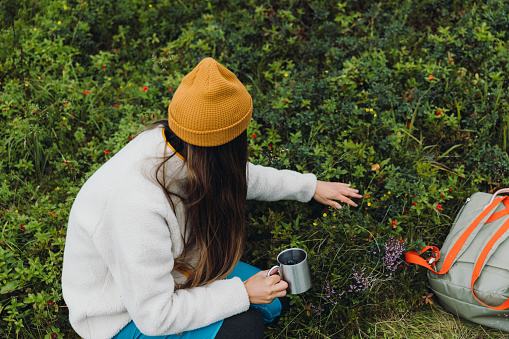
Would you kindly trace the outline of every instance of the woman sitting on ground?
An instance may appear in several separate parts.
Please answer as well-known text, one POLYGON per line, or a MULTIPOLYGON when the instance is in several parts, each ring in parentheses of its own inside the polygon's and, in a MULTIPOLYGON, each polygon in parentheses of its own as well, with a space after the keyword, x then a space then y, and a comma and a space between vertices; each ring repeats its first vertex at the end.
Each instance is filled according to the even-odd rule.
POLYGON ((62 280, 63 296, 68 306, 71 325, 83 338, 226 338, 263 338, 264 322, 271 322, 282 310, 280 299, 285 296, 287 285, 278 275, 266 276, 266 272, 240 262, 244 246, 245 232, 244 209, 247 198, 270 201, 289 199, 305 202, 314 197, 319 202, 338 208, 337 200, 356 206, 348 197, 361 198, 358 192, 346 184, 317 181, 315 175, 248 164, 246 129, 251 119, 253 105, 250 95, 235 75, 211 58, 205 58, 182 81, 169 107, 169 120, 157 123, 134 139, 106 163, 84 184, 76 198, 69 217, 62 280))

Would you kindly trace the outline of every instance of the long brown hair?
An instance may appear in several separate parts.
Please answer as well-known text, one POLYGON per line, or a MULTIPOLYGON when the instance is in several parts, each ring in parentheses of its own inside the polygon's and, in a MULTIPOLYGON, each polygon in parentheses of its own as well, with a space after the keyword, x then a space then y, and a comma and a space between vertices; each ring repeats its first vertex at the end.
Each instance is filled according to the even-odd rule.
POLYGON ((165 157, 157 168, 156 178, 163 189, 174 211, 175 207, 174 198, 181 199, 185 209, 185 229, 182 238, 184 242, 183 252, 174 260, 174 269, 183 273, 188 277, 187 281, 177 288, 189 288, 197 286, 201 286, 213 281, 225 278, 241 258, 245 242, 245 226, 244 211, 247 193, 246 163, 248 158, 247 143, 247 135, 246 130, 233 140, 223 145, 211 147, 201 147, 188 144, 176 136, 170 129, 166 120, 162 120, 152 124, 152 128, 163 125, 166 139, 175 150, 183 157, 187 167, 187 179, 185 193, 179 195, 169 190, 171 180, 159 175, 159 171, 164 171, 164 165, 175 153, 165 157), (185 258, 195 253, 199 253, 198 263, 192 268, 185 258))

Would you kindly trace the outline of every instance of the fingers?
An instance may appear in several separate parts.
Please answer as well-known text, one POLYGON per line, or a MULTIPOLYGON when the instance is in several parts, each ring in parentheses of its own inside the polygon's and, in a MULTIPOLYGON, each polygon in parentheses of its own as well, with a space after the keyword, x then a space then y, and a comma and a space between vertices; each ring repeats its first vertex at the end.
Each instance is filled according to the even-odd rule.
POLYGON ((256 274, 262 276, 260 277, 268 278, 270 279, 266 281, 268 281, 273 284, 274 284, 278 283, 281 279, 280 275, 278 274, 279 272, 279 268, 275 268, 269 275, 267 274, 271 271, 269 270, 262 271, 256 274))
MULTIPOLYGON (((322 203, 338 209, 343 207, 338 203, 335 200, 345 203, 354 207, 355 207, 359 206, 352 200, 345 195, 340 193, 337 193, 327 198, 329 199, 324 199, 322 203)), ((362 198, 362 196, 356 193, 352 193, 348 194, 347 192, 347 195, 356 198, 362 198)))
MULTIPOLYGON (((355 207, 359 206, 355 203, 355 202, 348 198, 343 195, 340 194, 335 197, 332 198, 352 206, 355 207)), ((332 200, 328 200, 328 205, 338 208, 342 208, 341 205, 336 202, 332 200), (336 205, 338 206, 340 207, 336 207, 336 205)))
POLYGON ((274 286, 274 291, 277 292, 285 291, 286 293, 286 289, 288 288, 288 283, 286 281, 282 280, 281 280, 276 284, 274 286))
POLYGON ((314 196, 315 200, 323 204, 328 205, 337 209, 342 208, 342 206, 336 201, 339 201, 357 208, 357 204, 349 198, 362 198, 362 195, 360 195, 358 190, 351 188, 349 184, 318 181, 316 191, 314 196))
POLYGON ((264 273, 263 276, 265 281, 267 297, 267 303, 271 302, 276 298, 285 296, 287 294, 286 289, 288 288, 288 284, 286 281, 282 280, 278 273, 267 277, 268 270, 259 273, 264 273))
POLYGON ((269 273, 268 272, 270 272, 270 276, 275 275, 279 273, 279 269, 278 266, 276 266, 272 268, 265 272, 267 272, 266 277, 267 276, 269 276, 269 273), (272 271, 272 272, 269 271, 273 270, 272 271))
POLYGON ((288 285, 287 283, 282 280, 281 279, 280 275, 275 273, 277 270, 273 271, 271 275, 267 277, 267 272, 268 274, 269 270, 265 270, 258 273, 257 274, 264 278, 265 284, 267 286, 276 286, 278 287, 274 289, 276 290, 280 290, 281 288, 286 289, 288 285), (286 286, 286 287, 283 286, 287 285, 286 286))
POLYGON ((280 278, 279 274, 276 274, 272 275, 268 277, 265 278, 269 279, 267 281, 272 285, 279 283, 281 280, 281 276, 280 278))
POLYGON ((274 300, 276 298, 280 298, 286 296, 287 292, 286 290, 287 289, 283 290, 279 292, 278 291, 275 295, 275 296, 274 300))
POLYGON ((279 274, 273 274, 269 276, 265 276, 268 272, 268 270, 260 272, 264 278, 265 277, 267 284, 267 285, 272 286, 274 291, 278 291, 285 290, 288 288, 288 284, 286 281, 282 280, 279 274))
POLYGON ((337 191, 340 195, 352 197, 357 198, 362 198, 362 195, 358 194, 360 192, 356 189, 350 188, 351 187, 346 187, 346 188, 339 185, 337 187, 337 191))
POLYGON ((280 298, 286 296, 287 292, 288 285, 286 282, 282 281, 279 283, 275 285, 282 285, 280 290, 275 290, 273 294, 271 295, 274 297, 271 302, 276 298, 280 298))
POLYGON ((272 291, 270 294, 270 302, 272 302, 275 298, 284 297, 287 293, 288 284, 286 281, 282 280, 280 280, 280 281, 272 286, 272 291))

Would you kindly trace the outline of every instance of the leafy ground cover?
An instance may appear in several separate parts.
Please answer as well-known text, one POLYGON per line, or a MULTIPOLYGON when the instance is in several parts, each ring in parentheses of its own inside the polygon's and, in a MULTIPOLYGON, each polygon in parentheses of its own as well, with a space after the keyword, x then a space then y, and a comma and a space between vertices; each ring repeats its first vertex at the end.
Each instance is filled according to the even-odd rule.
POLYGON ((358 1, 299 0, 203 1, 147 1, 3 0, 0 5, 0 193, 0 338, 76 338, 67 320, 67 310, 61 295, 60 279, 67 218, 74 198, 87 178, 150 123, 166 116, 167 106, 182 77, 204 57, 211 56, 235 72, 254 98, 254 119, 249 128, 251 160, 256 163, 318 174, 319 179, 350 183, 365 195, 357 208, 325 209, 319 204, 249 202, 246 214, 249 222, 248 245, 244 260, 264 269, 274 264, 277 252, 290 246, 305 248, 310 255, 313 275, 313 289, 292 299, 293 310, 267 329, 267 338, 414 337, 503 337, 502 333, 455 318, 444 312, 430 292, 423 269, 403 264, 401 253, 427 244, 440 245, 464 200, 475 191, 493 192, 498 187, 509 187, 508 126, 509 3, 491 0, 481 2, 428 0, 358 1))

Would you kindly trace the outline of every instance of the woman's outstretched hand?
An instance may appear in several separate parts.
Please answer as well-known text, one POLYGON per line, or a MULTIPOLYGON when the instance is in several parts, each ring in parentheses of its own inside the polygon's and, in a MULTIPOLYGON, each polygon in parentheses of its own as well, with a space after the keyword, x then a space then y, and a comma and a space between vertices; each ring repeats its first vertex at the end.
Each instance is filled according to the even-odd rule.
POLYGON ((288 288, 288 284, 280 278, 279 274, 275 274, 268 277, 266 277, 268 270, 258 272, 258 273, 252 276, 244 282, 246 289, 248 293, 250 303, 255 304, 268 304, 272 302, 276 297, 282 297, 286 295, 286 289, 288 288))
POLYGON ((342 207, 336 200, 348 204, 357 208, 357 204, 348 197, 357 198, 362 198, 362 195, 358 194, 358 190, 351 188, 349 184, 330 182, 318 181, 315 193, 313 197, 315 200, 323 204, 332 206, 337 209, 342 207))

